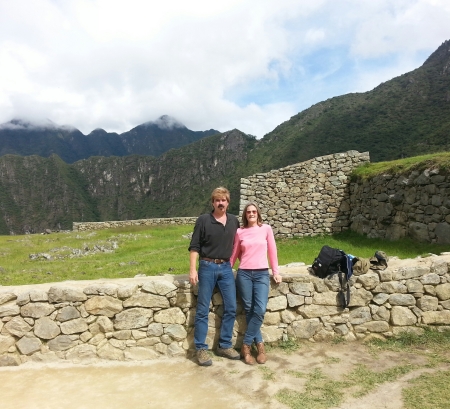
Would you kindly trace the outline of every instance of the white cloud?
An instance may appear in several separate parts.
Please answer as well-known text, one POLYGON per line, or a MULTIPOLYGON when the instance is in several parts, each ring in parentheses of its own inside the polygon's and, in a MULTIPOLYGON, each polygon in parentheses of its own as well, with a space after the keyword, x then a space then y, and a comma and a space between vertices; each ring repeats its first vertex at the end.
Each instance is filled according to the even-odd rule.
POLYGON ((19 116, 48 118, 59 124, 72 124, 86 134, 98 127, 111 131, 123 132, 167 113, 193 130, 217 129, 221 131, 237 128, 260 137, 301 110, 319 101, 341 93, 369 90, 380 83, 422 65, 424 52, 432 53, 444 40, 450 39, 450 3, 443 0, 380 0, 375 2, 318 0, 299 1, 293 0, 235 0, 212 2, 204 0, 183 1, 177 0, 154 1, 82 0, 63 2, 56 0, 0 0, 0 123, 19 116))

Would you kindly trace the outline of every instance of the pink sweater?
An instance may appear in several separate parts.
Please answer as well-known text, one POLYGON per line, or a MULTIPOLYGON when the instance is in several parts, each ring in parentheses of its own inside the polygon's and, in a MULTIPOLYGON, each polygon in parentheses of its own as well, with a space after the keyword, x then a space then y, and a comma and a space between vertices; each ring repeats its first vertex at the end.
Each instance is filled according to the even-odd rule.
POLYGON ((262 226, 258 226, 243 228, 239 228, 236 233, 234 241, 233 252, 230 260, 232 267, 238 258, 240 262, 239 268, 244 269, 261 269, 269 267, 267 259, 268 254, 273 275, 278 274, 278 264, 276 244, 271 226, 264 224, 262 226))

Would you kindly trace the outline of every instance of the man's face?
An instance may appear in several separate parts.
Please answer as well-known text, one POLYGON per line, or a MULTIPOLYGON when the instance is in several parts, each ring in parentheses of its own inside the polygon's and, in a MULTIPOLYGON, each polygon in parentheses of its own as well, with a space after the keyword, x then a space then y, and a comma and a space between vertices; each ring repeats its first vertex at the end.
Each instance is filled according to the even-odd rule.
POLYGON ((228 207, 229 204, 225 196, 221 197, 215 197, 213 202, 213 206, 215 211, 226 211, 228 207))

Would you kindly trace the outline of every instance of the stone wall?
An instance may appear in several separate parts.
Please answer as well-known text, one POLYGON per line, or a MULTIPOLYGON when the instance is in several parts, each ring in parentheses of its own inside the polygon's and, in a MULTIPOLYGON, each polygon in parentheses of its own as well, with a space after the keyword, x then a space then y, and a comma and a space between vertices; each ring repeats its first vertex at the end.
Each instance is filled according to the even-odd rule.
POLYGON ((175 217, 171 218, 163 218, 141 219, 134 220, 116 221, 94 222, 73 222, 73 231, 82 231, 99 230, 113 228, 132 226, 147 226, 164 225, 171 224, 176 225, 195 224, 197 217, 175 217))
MULTIPOLYGON (((193 328, 196 300, 196 288, 192 288, 186 276, 168 276, 100 281, 69 282, 13 287, 0 287, 0 365, 16 365, 30 360, 47 362, 61 360, 80 362, 99 359, 116 360, 140 360, 153 359, 163 355, 186 356, 193 352, 193 328)), ((351 277, 351 301, 348 308, 342 309, 338 302, 338 278, 333 277, 323 280, 309 274, 306 266, 287 265, 279 268, 284 280, 279 286, 272 282, 266 314, 262 331, 265 342, 273 342, 292 338, 325 341, 339 336, 348 341, 364 338, 374 333, 388 338, 404 331, 422 332, 425 325, 450 329, 450 252, 438 256, 406 260, 390 259, 388 269, 351 277)), ((212 299, 207 342, 211 349, 216 346, 222 311, 222 300, 219 292, 212 299)), ((234 328, 234 344, 240 347, 245 329, 245 317, 240 306, 234 328)))
POLYGON ((240 202, 240 211, 250 201, 255 201, 260 206, 265 222, 271 225, 276 237, 301 237, 336 233, 348 228, 350 224, 349 178, 353 169, 362 164, 370 161, 369 153, 360 153, 356 151, 322 156, 263 174, 257 174, 241 179, 240 202))
POLYGON ((410 237, 415 240, 443 244, 450 244, 450 173, 433 169, 428 169, 422 172, 414 171, 394 176, 386 174, 366 180, 360 179, 350 185, 350 203, 351 211, 350 215, 351 229, 361 234, 365 234, 369 237, 377 237, 392 240, 397 240, 404 237, 410 237))
POLYGON ((298 237, 337 233, 348 228, 372 238, 384 238, 390 240, 397 240, 407 236, 414 240, 442 244, 450 244, 450 173, 435 168, 422 171, 411 171, 406 174, 396 175, 383 174, 370 179, 359 179, 351 184, 350 176, 354 168, 369 161, 369 153, 348 152, 320 157, 263 174, 257 174, 241 179, 240 211, 250 200, 258 203, 261 209, 264 221, 272 226, 276 237, 298 237))

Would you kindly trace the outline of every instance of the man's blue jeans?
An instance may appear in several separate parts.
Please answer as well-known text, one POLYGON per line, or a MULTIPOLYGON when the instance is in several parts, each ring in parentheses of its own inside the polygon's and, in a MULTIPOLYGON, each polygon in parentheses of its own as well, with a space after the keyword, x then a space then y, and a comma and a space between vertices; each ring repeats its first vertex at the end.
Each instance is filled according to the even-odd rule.
POLYGON ((194 340, 196 349, 208 349, 206 342, 206 338, 208 330, 208 321, 209 307, 215 285, 217 285, 222 296, 224 309, 220 331, 219 344, 219 348, 232 348, 231 342, 236 314, 236 286, 234 277, 230 262, 219 264, 200 259, 198 273, 198 293, 195 319, 194 340))
POLYGON ((236 281, 238 292, 242 300, 246 316, 247 328, 243 341, 244 344, 251 345, 253 342, 258 343, 263 341, 260 329, 263 322, 267 304, 270 285, 270 281, 268 269, 249 270, 238 269, 236 281))

